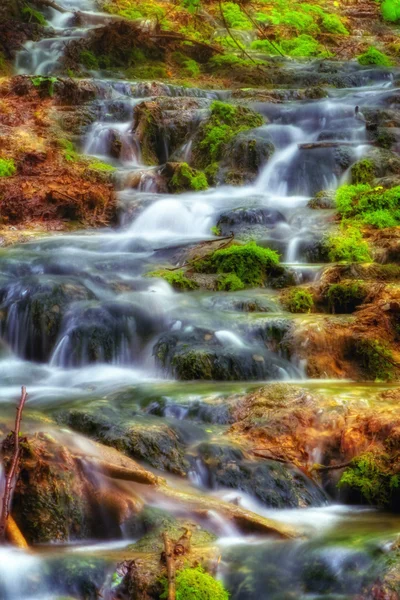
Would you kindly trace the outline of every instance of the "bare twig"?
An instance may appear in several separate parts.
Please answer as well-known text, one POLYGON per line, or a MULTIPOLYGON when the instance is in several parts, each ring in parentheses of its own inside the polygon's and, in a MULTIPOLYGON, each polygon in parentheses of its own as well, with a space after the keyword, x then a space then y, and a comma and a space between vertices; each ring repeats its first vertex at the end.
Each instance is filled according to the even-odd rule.
POLYGON ((168 587, 168 600, 176 600, 176 590, 175 567, 174 552, 173 545, 167 533, 165 531, 163 534, 165 553, 165 558, 167 567, 168 587))
POLYGON ((66 13, 69 11, 52 0, 33 0, 35 4, 52 8, 62 13, 66 13))
POLYGON ((336 470, 344 468, 346 468, 352 464, 352 461, 348 461, 348 462, 325 466, 325 465, 316 464, 312 467, 311 471, 325 471, 336 470))
POLYGON ((241 10, 244 12, 247 17, 258 31, 262 37, 262 38, 267 40, 276 51, 283 57, 285 57, 285 54, 281 51, 279 47, 267 37, 265 32, 257 23, 246 9, 243 3, 241 3, 240 6, 241 10))
POLYGON ((9 517, 11 500, 16 481, 15 477, 18 465, 20 453, 19 438, 22 415, 23 409, 27 398, 27 394, 25 386, 22 386, 21 391, 21 395, 16 415, 14 437, 14 452, 11 465, 6 476, 4 496, 2 502, 2 511, 0 521, 0 541, 4 539, 7 523, 9 517))
POLYGON ((260 65, 257 65, 256 61, 245 51, 243 47, 236 39, 233 35, 229 27, 224 14, 223 11, 222 4, 222 0, 219 0, 219 9, 222 21, 227 32, 235 44, 242 53, 252 62, 258 67, 260 65))

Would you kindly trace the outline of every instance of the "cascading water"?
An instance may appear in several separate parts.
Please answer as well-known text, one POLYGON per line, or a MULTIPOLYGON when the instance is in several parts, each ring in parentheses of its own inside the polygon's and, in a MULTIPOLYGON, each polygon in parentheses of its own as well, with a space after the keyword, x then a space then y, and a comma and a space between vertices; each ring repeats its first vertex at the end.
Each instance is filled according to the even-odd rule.
MULTIPOLYGON (((119 230, 39 240, 8 251, 2 258, 0 287, 3 345, 0 356, 0 401, 16 397, 21 382, 28 386, 31 405, 51 416, 62 406, 80 407, 80 403, 100 401, 95 412, 105 416, 101 424, 102 441, 109 444, 113 432, 107 420, 115 417, 114 402, 123 403, 117 429, 134 416, 148 430, 158 429, 160 420, 193 450, 215 438, 219 451, 232 416, 229 408, 218 402, 226 392, 223 384, 212 383, 215 404, 206 404, 211 390, 173 383, 175 356, 165 373, 156 361, 176 343, 187 349, 211 347, 215 362, 240 382, 233 392, 241 394, 251 381, 295 381, 304 377, 303 363, 285 353, 284 340, 291 326, 272 293, 251 294, 265 310, 250 319, 239 308, 250 301, 243 291, 233 294, 198 292, 177 295, 166 282, 142 275, 171 258, 179 262, 179 250, 197 242, 214 239, 211 230, 221 215, 243 209, 253 212, 251 218, 265 225, 262 244, 277 249, 293 267, 297 280, 311 279, 316 272, 305 263, 304 246, 319 239, 329 220, 306 207, 309 200, 320 189, 331 190, 346 178, 349 167, 366 150, 366 124, 355 116, 355 105, 366 106, 372 101, 371 90, 346 90, 313 102, 257 103, 253 106, 269 120, 259 131, 276 149, 254 183, 238 188, 226 185, 206 191, 173 196, 157 192, 157 169, 142 165, 139 141, 132 134, 133 110, 144 99, 151 98, 151 85, 99 79, 102 96, 93 102, 97 117, 79 141, 84 152, 118 167, 114 178, 123 189, 119 192, 124 214, 119 230)), ((228 464, 232 466, 230 489, 220 482, 211 467, 218 462, 218 452, 208 461, 192 456, 188 476, 195 491, 224 498, 230 503, 281 522, 298 524, 311 541, 281 541, 243 534, 215 510, 208 511, 207 522, 218 538, 223 554, 221 570, 235 600, 288 598, 327 598, 327 589, 320 589, 313 579, 313 566, 317 560, 335 598, 355 598, 367 580, 354 576, 356 567, 375 574, 368 531, 371 520, 389 540, 399 528, 398 518, 389 519, 354 509, 326 506, 326 497, 319 491, 314 506, 291 511, 268 509, 245 490, 242 473, 252 473, 248 459, 234 448, 228 448, 228 464), (359 535, 361 550, 348 548, 334 537, 339 528, 359 535)), ((50 8, 48 37, 38 42, 28 42, 18 56, 16 67, 19 74, 55 75, 66 41, 86 35, 107 17, 96 12, 93 0, 64 0, 63 5, 72 12, 62 14, 50 8), (86 28, 74 27, 77 10, 86 28)), ((58 598, 60 593, 80 597, 80 588, 67 586, 50 550, 44 548, 41 557, 5 549, 0 557, 0 596, 6 600, 58 598)), ((90 561, 125 548, 120 539, 78 546, 72 538, 69 547, 60 549, 58 560, 87 553, 90 561)), ((222 94, 165 86, 165 95, 198 97, 205 101, 201 111, 222 94)), ((175 153, 186 161, 191 157, 192 143, 189 139, 175 153)), ((150 500, 153 507, 173 512, 176 507, 157 497, 150 500)), ((373 103, 387 92, 378 87, 392 84, 385 77, 374 90, 373 103)), ((90 433, 91 420, 76 416, 90 433)), ((88 480, 95 477, 89 464, 84 467, 88 480)), ((127 444, 128 435, 120 434, 121 444, 127 444)), ((380 542, 374 540, 376 552, 380 542)))

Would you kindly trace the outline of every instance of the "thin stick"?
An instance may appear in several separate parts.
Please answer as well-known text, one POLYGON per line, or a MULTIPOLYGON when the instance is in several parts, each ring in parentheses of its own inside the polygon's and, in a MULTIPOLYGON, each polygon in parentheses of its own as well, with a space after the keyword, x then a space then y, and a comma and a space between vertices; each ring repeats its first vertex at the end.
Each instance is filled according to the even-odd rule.
POLYGON ((327 465, 329 466, 321 465, 317 464, 313 466, 311 470, 322 471, 326 471, 335 470, 339 469, 346 468, 352 465, 353 464, 352 460, 347 462, 334 465, 327 465))
POLYGON ((27 397, 26 387, 22 385, 20 401, 17 410, 15 423, 14 440, 14 452, 11 465, 6 477, 5 490, 2 502, 2 512, 0 520, 0 540, 4 540, 7 522, 10 511, 10 506, 12 495, 16 482, 15 477, 20 455, 19 437, 22 413, 27 397))
POLYGON ((69 12, 65 8, 61 6, 52 0, 33 0, 35 4, 37 4, 43 6, 50 7, 58 11, 59 12, 64 13, 69 12))
POLYGON ((249 60, 258 66, 255 60, 246 52, 242 46, 236 39, 233 35, 229 27, 223 12, 222 4, 222 0, 219 0, 219 9, 222 21, 223 21, 224 26, 232 40, 233 40, 235 44, 238 48, 249 60))
POLYGON ((175 568, 175 564, 173 550, 173 545, 166 532, 164 532, 163 535, 165 552, 165 556, 167 568, 168 586, 168 600, 176 600, 176 589, 175 568))

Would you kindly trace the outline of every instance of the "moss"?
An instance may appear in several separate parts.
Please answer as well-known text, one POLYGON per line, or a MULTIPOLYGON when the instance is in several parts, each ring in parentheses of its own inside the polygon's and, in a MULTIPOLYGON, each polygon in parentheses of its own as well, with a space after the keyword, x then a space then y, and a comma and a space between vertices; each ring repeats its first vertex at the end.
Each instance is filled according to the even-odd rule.
POLYGON ((354 164, 351 168, 351 178, 353 184, 361 184, 372 183, 375 176, 375 168, 373 162, 369 159, 366 158, 359 161, 354 164))
POLYGON ((213 363, 214 359, 213 355, 210 356, 207 352, 198 350, 190 350, 182 354, 182 353, 173 357, 171 364, 175 376, 180 380, 192 381, 195 380, 210 380, 214 379, 213 374, 213 363))
POLYGON ((9 177, 15 175, 16 171, 16 167, 13 159, 10 159, 0 158, 0 177, 9 177))
POLYGON ((391 498, 393 491, 399 487, 400 479, 398 474, 391 472, 391 462, 389 456, 382 453, 366 452, 353 459, 352 463, 344 472, 338 484, 338 488, 346 488, 350 491, 356 492, 369 504, 376 505, 380 507, 384 507, 390 504, 391 498))
POLYGON ((371 211, 364 214, 362 221, 365 224, 380 229, 392 227, 396 227, 400 222, 400 211, 397 211, 394 213, 387 209, 380 209, 375 211, 371 211))
POLYGON ((253 30, 253 25, 251 21, 241 9, 239 5, 234 2, 222 2, 222 10, 224 18, 228 26, 235 29, 249 30, 253 30))
POLYGON ((61 138, 57 140, 59 145, 62 148, 65 160, 69 162, 74 162, 80 160, 80 156, 76 151, 74 146, 72 142, 66 139, 61 138))
POLYGON ((195 142, 193 150, 196 162, 201 166, 207 167, 222 159, 224 149, 231 140, 239 133, 243 131, 261 126, 264 122, 263 117, 250 109, 240 106, 235 106, 219 101, 214 101, 211 106, 211 116, 207 123, 200 128, 199 136, 195 142))
POLYGON ((324 245, 328 253, 328 257, 330 261, 369 262, 371 261, 371 257, 368 244, 365 240, 363 240, 361 232, 356 227, 348 227, 335 233, 329 234, 324 241, 324 245))
POLYGON ((287 309, 288 310, 293 313, 309 313, 312 309, 314 305, 313 296, 308 290, 300 289, 293 289, 285 296, 284 300, 284 304, 287 309))
POLYGON ((359 184, 355 185, 347 185, 340 187, 336 194, 336 206, 340 215, 347 219, 353 219, 353 225, 358 221, 364 224, 370 225, 378 228, 393 227, 400 223, 400 185, 386 190, 380 186, 373 188, 367 184, 359 184))
POLYGON ((400 0, 384 0, 381 4, 381 12, 384 20, 395 23, 400 20, 400 0))
POLYGON ((98 171, 105 172, 113 172, 117 169, 115 167, 107 163, 100 161, 94 161, 90 163, 89 162, 88 168, 98 171))
POLYGON ((378 130, 378 134, 376 138, 376 144, 380 147, 386 149, 390 149, 392 146, 396 141, 396 136, 392 133, 386 129, 383 128, 378 130))
POLYGON ((154 62, 153 64, 139 65, 130 68, 125 71, 127 78, 138 79, 164 79, 168 78, 168 74, 167 69, 165 65, 159 62, 154 62))
POLYGON ((152 277, 161 278, 168 282, 171 286, 180 291, 190 290, 194 290, 198 287, 196 283, 185 276, 183 270, 179 270, 171 271, 161 269, 147 273, 146 277, 152 277))
MULTIPOLYGON (((176 600, 229 600, 229 595, 221 583, 208 574, 199 566, 194 568, 186 568, 180 571, 176 575, 176 600)), ((164 599, 168 598, 168 581, 164 580, 164 591, 160 597, 164 599)))
POLYGON ((281 46, 285 54, 294 57, 328 57, 329 53, 318 41, 310 35, 306 34, 300 34, 298 37, 281 41, 281 46))
POLYGON ((332 313, 352 313, 365 299, 367 294, 364 286, 357 282, 351 282, 347 283, 332 284, 326 292, 326 296, 329 308, 332 313))
POLYGON ((336 34, 347 35, 350 33, 343 24, 343 23, 339 16, 334 14, 326 14, 322 19, 321 28, 330 33, 336 34))
POLYGON ((172 178, 169 184, 172 192, 182 192, 187 190, 200 191, 208 188, 208 184, 207 179, 204 173, 191 167, 186 163, 180 163, 176 169, 172 178))
POLYGON ((380 51, 376 48, 372 46, 370 46, 367 51, 361 54, 357 57, 358 63, 364 66, 373 65, 388 67, 393 65, 392 59, 385 54, 380 51))
POLYGON ((361 338, 356 341, 355 348, 356 355, 359 360, 362 367, 365 371, 366 377, 369 379, 383 381, 389 381, 393 379, 395 370, 393 354, 390 348, 386 342, 368 338, 361 338))
POLYGON ((254 242, 250 242, 244 245, 232 245, 226 248, 218 249, 207 257, 199 261, 194 262, 193 267, 200 272, 231 274, 235 274, 245 285, 254 286, 262 285, 273 268, 279 264, 279 256, 277 252, 268 248, 263 248, 259 246, 254 242))
POLYGON ((243 282, 236 274, 232 273, 227 275, 221 276, 218 280, 217 287, 219 291, 236 291, 241 290, 245 288, 245 284, 243 282))
POLYGON ((182 74, 189 77, 195 78, 199 76, 201 71, 200 70, 200 65, 193 59, 186 56, 180 52, 174 52, 171 57, 178 65, 182 74))
POLYGON ((212 226, 211 229, 211 233, 216 236, 220 236, 221 234, 221 229, 217 226, 212 226))

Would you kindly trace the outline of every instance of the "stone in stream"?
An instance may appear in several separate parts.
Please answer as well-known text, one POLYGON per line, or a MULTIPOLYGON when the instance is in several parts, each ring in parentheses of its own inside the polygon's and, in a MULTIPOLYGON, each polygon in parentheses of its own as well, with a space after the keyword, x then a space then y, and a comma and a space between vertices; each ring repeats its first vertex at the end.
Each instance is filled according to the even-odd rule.
POLYGON ((234 344, 224 345, 211 331, 199 329, 193 329, 187 331, 163 334, 153 348, 156 365, 166 373, 173 374, 178 380, 220 380, 224 381, 268 379, 278 379, 288 372, 294 375, 297 371, 291 364, 264 348, 260 347, 249 347, 244 344, 240 346, 234 344))
POLYGON ((265 128, 260 127, 255 129, 239 133, 228 146, 226 150, 222 168, 222 179, 229 183, 246 183, 254 180, 260 170, 274 153, 275 149, 268 132, 265 128))
POLYGON ((271 230, 279 223, 286 222, 285 217, 277 210, 260 207, 242 207, 227 211, 221 214, 217 222, 217 226, 222 236, 230 235, 233 231, 236 239, 242 239, 248 237, 252 239, 265 236, 265 231, 271 230))
POLYGON ((310 506, 320 506, 327 503, 327 496, 317 484, 307 477, 299 470, 289 464, 285 464, 272 460, 249 460, 239 446, 231 445, 224 443, 203 442, 190 451, 196 459, 194 468, 199 470, 199 460, 201 465, 202 484, 212 489, 226 488, 238 491, 240 499, 240 491, 248 494, 269 508, 290 508, 310 506))

